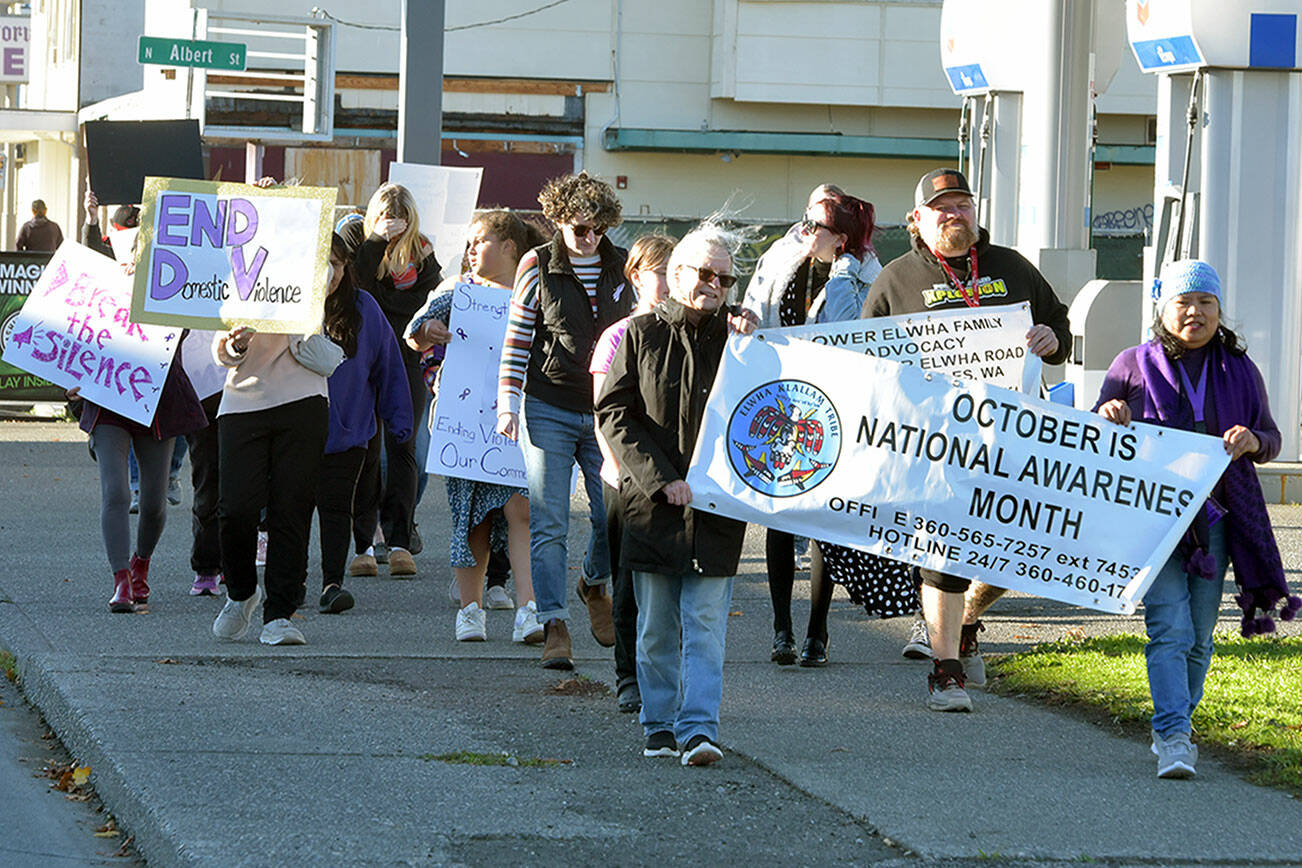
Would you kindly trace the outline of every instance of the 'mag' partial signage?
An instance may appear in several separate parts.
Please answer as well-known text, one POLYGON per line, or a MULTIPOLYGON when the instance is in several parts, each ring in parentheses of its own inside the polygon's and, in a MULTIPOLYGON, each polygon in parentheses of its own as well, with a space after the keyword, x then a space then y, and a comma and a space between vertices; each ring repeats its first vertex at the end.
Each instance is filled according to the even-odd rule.
MULTIPOLYGON (((0 357, 13 336, 20 312, 53 254, 49 252, 0 252, 0 357)), ((64 391, 43 378, 30 374, 6 362, 0 361, 0 401, 31 402, 63 400, 64 391)))
POLYGON ((141 216, 140 253, 137 262, 131 312, 135 322, 220 330, 243 324, 270 333, 313 333, 320 329, 328 275, 328 255, 337 189, 308 187, 261 187, 242 184, 147 178, 141 216))

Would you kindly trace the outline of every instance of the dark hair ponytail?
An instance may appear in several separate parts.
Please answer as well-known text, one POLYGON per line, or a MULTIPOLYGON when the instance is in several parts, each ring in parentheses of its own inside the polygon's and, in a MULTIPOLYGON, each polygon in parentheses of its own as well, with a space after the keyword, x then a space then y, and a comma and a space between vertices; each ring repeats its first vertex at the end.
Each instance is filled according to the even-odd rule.
POLYGON ((327 337, 340 346, 348 358, 355 358, 358 347, 358 337, 362 324, 362 318, 356 302, 356 284, 351 263, 352 258, 347 245, 338 233, 334 233, 331 240, 331 256, 344 262, 344 272, 336 292, 326 295, 324 306, 323 331, 327 337))

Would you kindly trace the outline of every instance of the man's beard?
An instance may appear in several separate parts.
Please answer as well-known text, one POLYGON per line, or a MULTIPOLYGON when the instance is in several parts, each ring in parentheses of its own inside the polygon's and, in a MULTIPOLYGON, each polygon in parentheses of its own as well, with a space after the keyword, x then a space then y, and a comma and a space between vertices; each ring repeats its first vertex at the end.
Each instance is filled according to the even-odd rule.
POLYGON ((938 247, 942 246, 949 250, 966 252, 977 243, 979 237, 976 231, 961 221, 954 221, 941 227, 939 235, 941 243, 938 247))

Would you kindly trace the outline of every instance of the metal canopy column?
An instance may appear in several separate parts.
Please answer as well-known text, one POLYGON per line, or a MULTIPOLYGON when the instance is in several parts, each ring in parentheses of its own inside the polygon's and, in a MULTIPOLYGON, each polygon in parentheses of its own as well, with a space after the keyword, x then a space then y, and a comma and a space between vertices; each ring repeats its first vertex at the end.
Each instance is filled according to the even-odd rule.
POLYGON ((398 161, 439 166, 441 158, 441 104, 443 76, 445 1, 441 0, 403 0, 399 76, 398 161))

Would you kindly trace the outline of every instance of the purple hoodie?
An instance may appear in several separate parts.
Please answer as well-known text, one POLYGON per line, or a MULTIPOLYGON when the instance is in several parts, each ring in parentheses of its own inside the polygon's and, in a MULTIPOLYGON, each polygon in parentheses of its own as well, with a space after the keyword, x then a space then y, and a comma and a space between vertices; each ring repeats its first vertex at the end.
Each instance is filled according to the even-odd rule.
POLYGON ((377 412, 398 442, 409 440, 413 430, 413 410, 408 383, 397 340, 388 320, 376 301, 368 292, 358 289, 355 302, 362 315, 362 324, 358 335, 356 355, 343 361, 328 378, 329 402, 329 430, 325 454, 335 454, 354 448, 365 447, 377 430, 376 419, 377 412))

